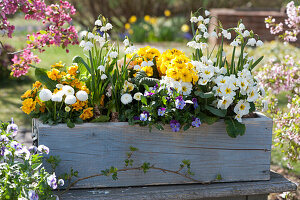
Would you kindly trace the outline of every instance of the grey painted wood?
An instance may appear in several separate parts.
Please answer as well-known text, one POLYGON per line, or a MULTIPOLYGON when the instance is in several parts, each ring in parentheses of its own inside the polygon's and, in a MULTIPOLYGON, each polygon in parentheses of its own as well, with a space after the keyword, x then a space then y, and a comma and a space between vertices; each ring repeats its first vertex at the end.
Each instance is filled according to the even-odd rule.
POLYGON ((267 181, 255 181, 231 183, 215 183, 206 185, 200 184, 173 185, 163 186, 136 187, 120 188, 89 189, 71 190, 61 196, 60 200, 77 200, 81 199, 90 200, 140 200, 140 199, 147 200, 166 200, 170 199, 175 200, 199 200, 197 199, 206 200, 234 200, 235 197, 239 200, 246 199, 246 195, 249 200, 266 200, 265 196, 269 193, 281 193, 287 191, 292 191, 296 190, 297 186, 282 176, 278 174, 271 172, 271 179, 267 181))
MULTIPOLYGON (((72 129, 68 128, 65 124, 54 126, 45 125, 36 120, 34 123, 34 130, 38 136, 38 144, 44 144, 50 148, 50 155, 59 155, 62 161, 57 170, 58 174, 69 172, 70 167, 79 171, 79 176, 83 177, 98 173, 102 170, 114 166, 118 168, 124 168, 124 160, 131 145, 140 149, 133 156, 136 166, 145 162, 149 162, 157 167, 173 170, 177 170, 182 160, 187 159, 191 161, 191 166, 192 170, 195 174, 193 178, 203 182, 214 182, 219 173, 222 177, 221 182, 243 181, 256 180, 268 180, 270 167, 270 154, 272 138, 272 120, 271 120, 260 114, 258 118, 248 118, 244 120, 246 127, 246 131, 245 135, 237 138, 231 138, 227 135, 224 122, 222 120, 210 126, 205 124, 198 128, 193 128, 185 132, 175 133, 171 131, 170 127, 166 127, 164 131, 160 131, 153 129, 151 133, 147 127, 131 126, 126 123, 89 123, 78 125, 72 129)), ((175 174, 164 173, 160 171, 151 170, 145 174, 140 171, 129 171, 119 174, 119 180, 114 181, 109 177, 99 177, 79 182, 75 187, 82 188, 151 185, 192 183, 185 178, 175 174)))

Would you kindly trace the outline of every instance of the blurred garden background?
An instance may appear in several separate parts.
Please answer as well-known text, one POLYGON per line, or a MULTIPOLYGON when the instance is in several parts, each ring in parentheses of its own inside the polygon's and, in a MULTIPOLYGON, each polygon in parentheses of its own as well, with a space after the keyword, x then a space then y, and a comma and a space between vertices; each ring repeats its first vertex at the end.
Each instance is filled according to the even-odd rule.
MULTIPOLYGON (((185 44, 192 39, 192 32, 190 29, 190 12, 199 10, 197 8, 205 8, 211 11, 211 15, 216 17, 223 23, 224 27, 236 26, 238 18, 242 18, 247 29, 252 30, 259 35, 264 44, 263 46, 254 48, 248 47, 253 57, 257 58, 264 56, 263 61, 256 67, 255 71, 257 72, 282 61, 289 55, 294 61, 293 67, 298 68, 295 70, 299 75, 299 66, 300 56, 299 41, 287 43, 283 41, 275 34, 271 34, 269 29, 266 28, 265 19, 269 16, 273 16, 278 20, 283 22, 286 17, 286 6, 289 1, 283 0, 274 0, 270 1, 260 0, 203 0, 199 1, 189 0, 89 0, 83 1, 73 0, 68 1, 74 5, 77 10, 72 22, 80 36, 82 30, 87 30, 93 27, 95 19, 101 14, 109 18, 114 28, 114 32, 111 33, 111 38, 116 42, 122 42, 127 35, 134 43, 136 47, 143 47, 149 45, 162 51, 171 48, 176 48, 185 51, 187 55, 191 55, 191 50, 185 44)), ((30 132, 31 126, 31 119, 21 111, 21 101, 20 96, 29 88, 35 80, 33 67, 26 76, 16 77, 11 76, 10 65, 15 52, 22 49, 26 46, 27 35, 42 30, 45 25, 41 22, 32 20, 25 20, 24 15, 20 12, 10 18, 10 22, 16 27, 12 39, 6 36, 0 37, 1 44, 0 51, 0 121, 8 121, 12 116, 23 132, 30 132)), ((37 51, 35 53, 42 61, 33 65, 44 68, 48 68, 53 64, 60 61, 70 66, 75 55, 83 55, 82 48, 77 45, 68 46, 69 53, 62 47, 56 47, 48 45, 45 54, 37 51)), ((272 159, 273 169, 285 174, 290 178, 299 183, 300 175, 300 164, 299 160, 293 161, 293 169, 289 164, 289 160, 284 159, 285 155, 283 152, 286 146, 280 147, 274 145, 272 153, 272 159)), ((299 92, 285 90, 275 94, 270 99, 270 106, 279 101, 275 108, 287 113, 289 109, 287 106, 294 94, 299 94, 299 92)), ((284 199, 284 195, 278 196, 273 195, 270 199, 284 199)), ((300 194, 298 190, 298 197, 294 193, 291 198, 298 199, 300 194)), ((209 41, 217 45, 219 41, 209 41)), ((230 50, 232 47, 228 44, 226 48, 230 50)), ((48 0, 49 4, 57 1, 48 0)), ((299 88, 299 82, 294 84, 299 88)), ((298 123, 298 138, 300 136, 298 123)), ((299 81, 299 77, 293 78, 299 81)), ((300 5, 298 0, 295 4, 300 5)), ((270 116, 270 112, 265 113, 270 116)))

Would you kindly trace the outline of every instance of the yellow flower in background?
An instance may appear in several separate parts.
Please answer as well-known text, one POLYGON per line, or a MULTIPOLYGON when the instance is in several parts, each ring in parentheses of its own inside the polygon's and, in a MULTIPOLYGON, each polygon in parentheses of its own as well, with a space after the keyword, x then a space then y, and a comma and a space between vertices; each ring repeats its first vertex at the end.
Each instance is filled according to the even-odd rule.
POLYGON ((51 65, 52 68, 60 68, 64 67, 64 64, 62 64, 62 61, 58 61, 60 62, 53 64, 55 65, 51 65))
POLYGON ((132 29, 129 29, 128 32, 131 36, 133 33, 134 33, 132 29))
POLYGON ((187 24, 183 24, 181 28, 181 31, 184 32, 189 32, 189 26, 187 24))
POLYGON ((149 22, 151 18, 149 15, 145 15, 144 17, 144 21, 149 22))
POLYGON ((187 68, 183 68, 180 72, 180 77, 183 82, 192 82, 192 73, 187 68))
POLYGON ((150 22, 153 26, 154 25, 157 23, 157 18, 156 17, 152 17, 150 20, 150 22))
POLYGON ((84 120, 88 119, 93 117, 93 108, 91 107, 84 109, 82 113, 79 117, 84 120))
POLYGON ((67 71, 68 71, 69 74, 75 76, 77 75, 78 67, 77 65, 72 65, 74 66, 70 66, 67 71))
POLYGON ((35 108, 36 106, 36 101, 35 101, 31 98, 27 98, 29 99, 25 99, 22 103, 22 107, 21 108, 23 112, 29 115, 35 108))
POLYGON ((60 71, 58 69, 54 68, 52 69, 50 69, 52 70, 47 72, 48 77, 52 80, 56 80, 61 78, 62 76, 61 74, 60 76, 60 71))
POLYGON ((129 21, 131 24, 136 22, 137 21, 137 17, 134 15, 130 17, 129 20, 129 21))
POLYGON ((42 83, 38 81, 37 81, 33 84, 33 88, 38 89, 41 85, 42 87, 42 83))
POLYGON ((23 99, 25 99, 33 96, 32 90, 28 90, 20 97, 23 99))
POLYGON ((130 29, 131 25, 128 23, 125 24, 125 28, 126 30, 130 29))
POLYGON ((149 66, 144 66, 146 67, 142 67, 141 70, 145 71, 148 77, 154 76, 153 75, 153 68, 149 66))
POLYGON ((171 11, 167 9, 167 10, 164 11, 164 15, 167 17, 169 17, 171 15, 171 11))

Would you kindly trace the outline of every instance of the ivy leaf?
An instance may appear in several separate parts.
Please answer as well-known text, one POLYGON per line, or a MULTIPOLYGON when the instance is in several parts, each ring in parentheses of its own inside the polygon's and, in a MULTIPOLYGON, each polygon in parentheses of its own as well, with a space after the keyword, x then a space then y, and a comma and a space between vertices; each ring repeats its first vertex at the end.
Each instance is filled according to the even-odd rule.
POLYGON ((210 98, 214 96, 214 93, 213 92, 209 92, 205 93, 200 91, 196 91, 195 94, 195 95, 200 97, 203 98, 210 98))
POLYGON ((227 133, 230 137, 235 138, 239 135, 241 135, 241 136, 245 134, 245 130, 246 130, 245 124, 243 124, 234 119, 233 119, 230 117, 229 117, 225 119, 226 129, 227 133))
POLYGON ((38 80, 48 88, 48 89, 53 90, 57 87, 56 86, 57 82, 52 80, 52 79, 49 78, 45 69, 37 68, 35 70, 35 76, 37 80, 38 80))
POLYGON ((213 114, 220 117, 225 117, 227 113, 227 110, 225 109, 218 109, 207 105, 206 104, 205 109, 209 111, 213 114))

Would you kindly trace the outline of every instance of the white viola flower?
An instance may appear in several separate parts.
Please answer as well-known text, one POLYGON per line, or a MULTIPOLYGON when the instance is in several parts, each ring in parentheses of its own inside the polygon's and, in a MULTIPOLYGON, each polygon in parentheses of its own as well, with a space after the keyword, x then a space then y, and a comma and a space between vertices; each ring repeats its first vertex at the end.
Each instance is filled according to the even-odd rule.
POLYGON ((205 16, 209 16, 210 15, 210 11, 206 10, 205 11, 205 16))
POLYGON ((247 37, 251 36, 250 35, 250 32, 247 30, 245 30, 242 34, 244 38, 247 37))
POLYGON ((128 47, 129 45, 129 41, 126 37, 126 39, 124 39, 123 43, 125 47, 128 47))
POLYGON ((61 102, 62 100, 62 95, 58 94, 54 94, 53 93, 52 98, 51 100, 55 102, 61 102))
POLYGON ((43 145, 39 145, 37 149, 40 153, 44 153, 49 154, 49 148, 47 146, 43 145))
POLYGON ((104 80, 108 77, 107 76, 106 74, 102 74, 100 78, 102 79, 100 80, 104 80))
POLYGON ((82 40, 79 45, 81 47, 85 47, 85 43, 87 43, 83 40, 82 40))
POLYGON ((109 57, 110 57, 114 59, 118 57, 118 52, 114 51, 112 51, 111 53, 110 51, 109 57))
POLYGON ((140 65, 136 65, 132 68, 135 70, 140 70, 141 68, 141 66, 140 65))
POLYGON ((121 98, 121 102, 125 105, 131 103, 133 98, 132 97, 130 94, 126 93, 122 95, 121 98))
POLYGON ((258 95, 257 88, 255 87, 253 87, 247 91, 247 101, 252 102, 256 101, 258 99, 258 95))
POLYGON ((264 43, 260 40, 259 40, 256 42, 256 46, 262 46, 264 43))
POLYGON ((197 17, 191 17, 190 20, 191 23, 197 23, 199 21, 197 17))
POLYGON ((192 91, 193 84, 189 82, 182 82, 181 85, 181 89, 182 87, 181 91, 183 95, 190 95, 192 91))
POLYGON ((210 20, 210 18, 205 18, 207 19, 204 19, 203 23, 204 21, 204 24, 209 24, 210 20))
POLYGON ((66 96, 70 95, 74 95, 75 92, 73 87, 72 87, 68 85, 64 85, 62 89, 62 90, 66 96))
POLYGON ((228 96, 223 96, 221 100, 218 100, 217 108, 222 109, 226 109, 232 104, 233 100, 234 99, 228 96))
POLYGON ((67 105, 71 105, 75 103, 76 103, 77 100, 75 96, 73 95, 68 95, 67 97, 66 95, 65 102, 67 105))
POLYGON ((48 89, 42 89, 39 94, 39 98, 43 101, 49 101, 52 97, 52 92, 48 89))
POLYGON ((222 96, 224 96, 232 98, 236 95, 236 92, 234 91, 235 87, 233 84, 225 84, 221 86, 220 89, 222 93, 222 96))
POLYGON ((102 21, 98 19, 98 20, 95 21, 95 26, 102 26, 102 21))
POLYGON ((255 38, 250 38, 247 43, 247 45, 252 46, 253 46, 257 43, 256 42, 255 38))
POLYGON ((206 32, 207 31, 207 27, 203 24, 200 24, 198 27, 198 29, 202 31, 202 32, 206 32))
POLYGON ((94 38, 94 34, 90 32, 88 32, 87 37, 89 39, 90 39, 94 38))
POLYGON ((63 88, 63 84, 56 84, 56 88, 60 89, 63 88))
POLYGON ((89 41, 84 44, 84 49, 82 50, 86 51, 90 51, 94 45, 93 44, 93 43, 89 41))
POLYGON ((245 29, 245 25, 242 23, 240 23, 238 28, 241 30, 244 30, 245 29))
POLYGON ((212 37, 218 38, 218 34, 214 31, 213 30, 210 34, 211 38, 212 37))
POLYGON ((248 102, 244 100, 239 100, 239 101, 234 108, 234 112, 237 114, 240 114, 241 116, 246 115, 248 114, 250 109, 250 105, 249 102, 248 102))
POLYGON ((88 95, 86 91, 81 90, 77 92, 76 95, 77 99, 80 101, 86 101, 88 99, 88 95))
POLYGON ((199 21, 203 21, 205 19, 201 16, 202 15, 198 16, 197 20, 199 21))
POLYGON ((242 123, 242 119, 241 116, 242 118, 241 114, 238 113, 235 117, 235 118, 238 122, 242 123))
POLYGON ((208 38, 209 37, 209 33, 207 32, 206 31, 203 35, 204 38, 208 38))
POLYGON ((134 94, 133 98, 138 101, 140 101, 142 96, 144 95, 140 92, 138 92, 134 94))
POLYGON ((105 72, 105 66, 101 65, 97 68, 100 72, 105 72))
POLYGON ((240 44, 235 40, 234 40, 229 44, 232 46, 236 47, 240 44))

